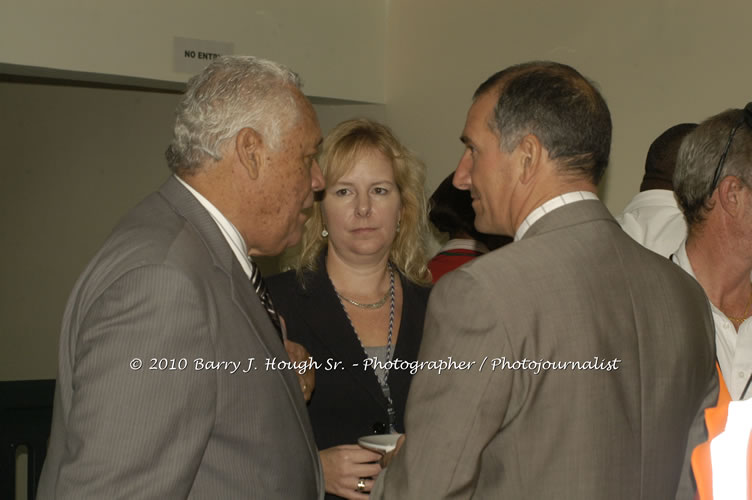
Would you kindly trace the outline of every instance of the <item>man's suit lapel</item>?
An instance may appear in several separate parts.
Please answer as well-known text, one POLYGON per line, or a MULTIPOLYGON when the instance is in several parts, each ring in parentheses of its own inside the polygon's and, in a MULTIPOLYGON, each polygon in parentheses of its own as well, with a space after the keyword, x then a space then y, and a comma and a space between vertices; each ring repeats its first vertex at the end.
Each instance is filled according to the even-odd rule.
POLYGON ((367 391, 374 400, 386 410, 387 403, 379 385, 378 380, 372 368, 364 369, 363 364, 366 355, 359 341, 335 291, 326 271, 325 259, 320 259, 316 273, 306 273, 306 288, 300 291, 301 295, 301 303, 306 310, 300 314, 308 324, 311 335, 319 340, 319 344, 329 347, 331 359, 343 362, 342 366, 349 377, 367 391), (323 315, 323 311, 331 313, 323 315))
MULTIPOLYGON (((160 189, 160 193, 186 221, 194 227, 211 254, 215 265, 230 277, 232 299, 236 306, 243 314, 251 326, 250 334, 255 335, 265 349, 267 357, 282 360, 290 360, 277 332, 245 272, 235 256, 214 220, 193 195, 174 177, 170 177, 160 189)), ((274 370, 282 380, 288 397, 296 411, 296 415, 301 425, 305 429, 311 456, 315 463, 319 464, 318 451, 313 436, 296 373, 292 370, 274 370)))
POLYGON ((580 224, 597 220, 606 220, 618 224, 603 203, 599 200, 584 200, 570 203, 547 214, 536 221, 528 230, 521 239, 525 239, 554 230, 562 229, 580 224))
POLYGON ((270 356, 279 356, 284 353, 284 349, 279 340, 277 333, 243 269, 216 223, 200 203, 172 176, 161 188, 160 192, 186 221, 194 227, 207 248, 214 261, 215 266, 222 270, 230 279, 232 296, 238 308, 242 311, 267 350, 270 356))
POLYGON ((160 193, 168 200, 178 213, 182 216, 194 227, 211 254, 215 265, 230 277, 232 296, 238 308, 242 311, 267 350, 270 357, 283 356, 287 359, 286 353, 275 328, 272 323, 258 296, 253 289, 250 281, 229 245, 215 222, 201 204, 172 176, 160 189, 160 193))

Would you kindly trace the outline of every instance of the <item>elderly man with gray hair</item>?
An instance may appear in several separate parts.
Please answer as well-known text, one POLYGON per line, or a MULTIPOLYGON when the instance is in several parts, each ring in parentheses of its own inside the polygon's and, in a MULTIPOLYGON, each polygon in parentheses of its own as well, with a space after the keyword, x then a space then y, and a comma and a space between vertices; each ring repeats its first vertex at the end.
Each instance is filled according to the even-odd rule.
POLYGON ((731 109, 707 119, 685 138, 679 151, 674 179, 674 190, 688 225, 688 237, 671 258, 701 284, 711 303, 715 328, 717 357, 724 381, 733 400, 752 399, 752 285, 749 280, 752 273, 752 102, 743 109, 731 109))
MULTIPOLYGON (((252 256, 273 255, 298 242, 316 191, 325 186, 316 158, 321 136, 315 112, 301 91, 298 76, 280 64, 252 57, 220 57, 190 81, 177 110, 174 138, 166 154, 173 176, 122 219, 75 284, 63 319, 52 430, 48 455, 42 474, 38 498, 269 498, 308 499, 324 496, 319 459, 299 385, 309 395, 311 387, 290 370, 264 370, 264 359, 290 361, 282 340, 284 325, 275 311, 252 256)), ((295 345, 287 349, 299 355, 295 345)))

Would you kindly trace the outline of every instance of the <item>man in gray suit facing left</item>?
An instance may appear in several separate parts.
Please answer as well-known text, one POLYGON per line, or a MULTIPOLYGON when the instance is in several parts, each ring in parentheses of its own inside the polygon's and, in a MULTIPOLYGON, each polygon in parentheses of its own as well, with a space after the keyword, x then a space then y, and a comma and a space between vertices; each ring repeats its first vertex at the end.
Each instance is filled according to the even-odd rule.
POLYGON ((298 75, 276 63, 251 57, 220 57, 190 81, 178 108, 173 140, 166 154, 173 176, 122 219, 76 283, 64 316, 60 342, 59 367, 50 444, 39 487, 39 498, 112 499, 214 498, 291 499, 324 498, 321 470, 301 390, 295 371, 265 368, 265 360, 288 361, 280 325, 251 256, 273 255, 298 242, 315 192, 325 185, 316 158, 321 135, 315 112, 300 90, 298 75))
POLYGON ((440 373, 428 364, 413 377, 406 412, 406 440, 375 486, 376 495, 387 499, 494 498, 533 499, 673 499, 680 482, 691 485, 686 452, 701 440, 703 408, 715 402, 716 392, 713 329, 708 303, 696 282, 670 261, 641 247, 625 234, 596 195, 596 187, 608 162, 611 136, 610 112, 597 89, 574 69, 558 63, 536 62, 511 67, 492 76, 476 91, 461 138, 466 148, 454 177, 454 186, 471 192, 479 232, 514 236, 516 241, 442 277, 431 293, 419 361, 475 362, 470 369, 456 364, 440 373), (691 427, 700 433, 688 439, 691 427))

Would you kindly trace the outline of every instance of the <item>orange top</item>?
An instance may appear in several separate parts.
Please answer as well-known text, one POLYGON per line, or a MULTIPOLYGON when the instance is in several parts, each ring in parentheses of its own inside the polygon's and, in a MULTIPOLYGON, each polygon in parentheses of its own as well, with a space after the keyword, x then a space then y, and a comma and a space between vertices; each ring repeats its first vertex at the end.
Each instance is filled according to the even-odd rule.
MULTIPOLYGON (((695 448, 692 453, 691 462, 697 487, 697 498, 701 500, 713 500, 713 495, 710 441, 724 431, 728 415, 728 405, 732 401, 718 364, 716 365, 719 376, 719 395, 716 407, 705 409, 705 418, 708 434, 708 440, 695 448)), ((752 451, 752 433, 749 440, 747 465, 748 469, 747 473, 748 483, 748 499, 752 500, 752 451)))

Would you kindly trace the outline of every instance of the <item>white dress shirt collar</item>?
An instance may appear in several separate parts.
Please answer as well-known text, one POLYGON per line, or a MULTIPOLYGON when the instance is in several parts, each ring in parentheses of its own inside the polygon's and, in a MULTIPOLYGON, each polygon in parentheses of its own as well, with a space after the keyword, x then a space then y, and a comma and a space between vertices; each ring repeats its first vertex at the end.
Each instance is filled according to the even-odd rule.
POLYGON ((597 194, 587 191, 575 191, 559 195, 547 201, 532 211, 523 221, 517 230, 514 239, 515 242, 520 240, 532 225, 545 215, 550 212, 571 203, 587 200, 598 200, 597 194))
POLYGON ((222 234, 238 260, 247 276, 251 278, 251 267, 249 261, 247 246, 239 231, 212 203, 178 176, 174 176, 197 200, 208 212, 219 228, 222 234))

